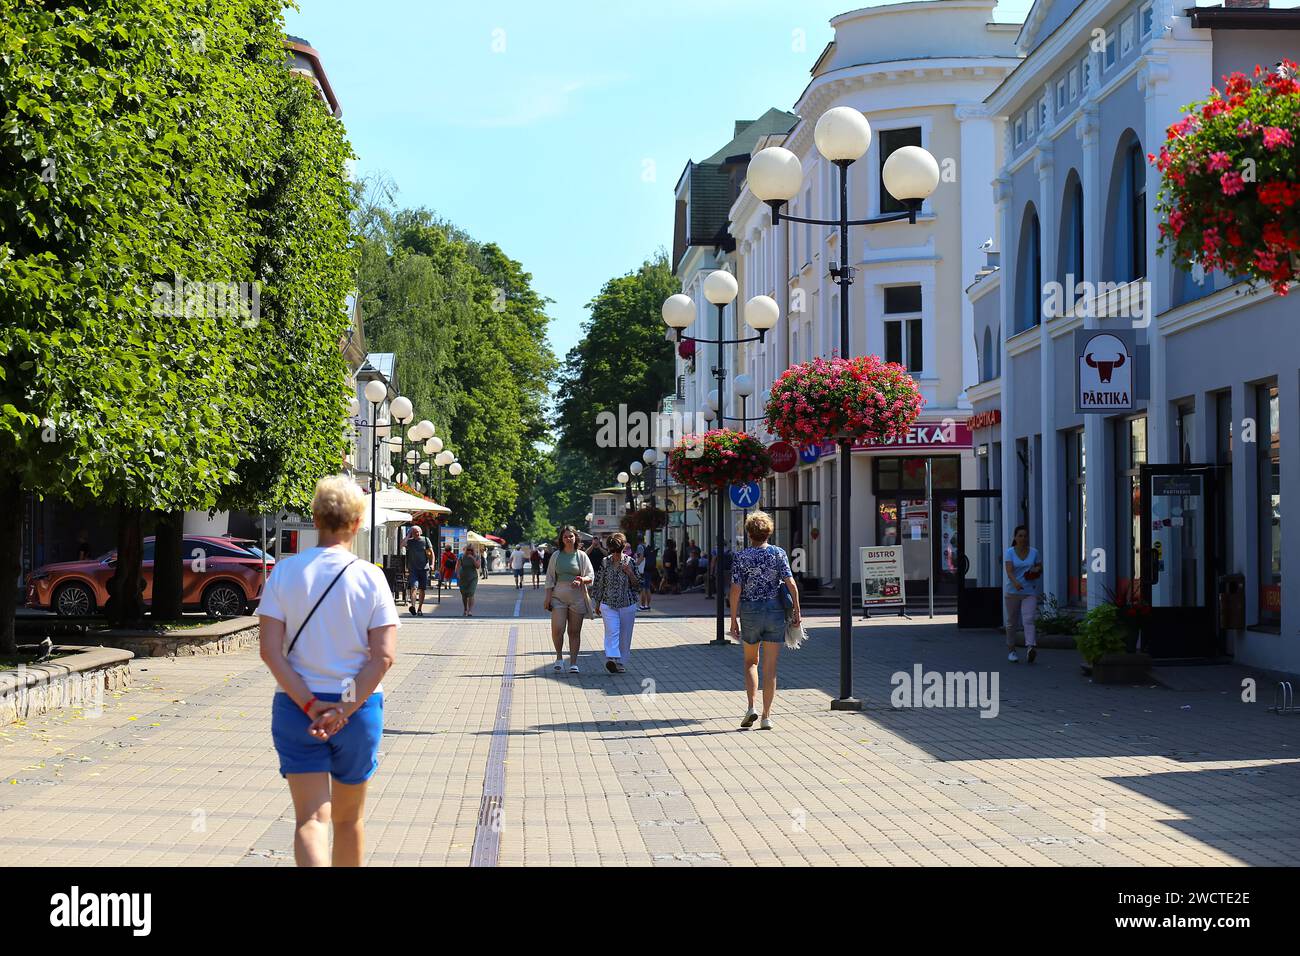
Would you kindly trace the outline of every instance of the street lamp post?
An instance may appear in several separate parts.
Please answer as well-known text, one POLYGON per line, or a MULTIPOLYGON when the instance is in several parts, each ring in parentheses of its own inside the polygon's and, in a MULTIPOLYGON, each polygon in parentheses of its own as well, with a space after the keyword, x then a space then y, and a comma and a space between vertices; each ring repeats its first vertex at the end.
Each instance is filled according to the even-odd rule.
MULTIPOLYGON (((695 304, 689 296, 680 293, 669 297, 663 304, 662 313, 665 323, 675 331, 677 341, 687 340, 718 346, 718 364, 711 369, 717 383, 717 414, 721 423, 723 414, 721 399, 726 377, 725 346, 764 341, 766 332, 779 320, 779 307, 773 298, 761 295, 751 298, 745 305, 745 321, 757 334, 748 338, 730 339, 724 335, 724 315, 726 306, 734 301, 738 293, 738 285, 734 275, 724 270, 715 270, 706 277, 703 284, 704 297, 717 308, 717 338, 685 337, 681 333, 694 322, 696 315, 695 304)), ((724 645, 730 643, 724 635, 724 597, 723 552, 725 536, 722 501, 724 490, 718 487, 717 492, 715 585, 716 589, 716 633, 712 645, 724 645)))
MULTIPOLYGON (((371 379, 366 385, 363 393, 371 408, 371 416, 369 422, 358 419, 353 422, 356 427, 369 429, 371 434, 370 474, 371 516, 369 548, 369 561, 375 564, 377 511, 377 493, 379 489, 379 460, 381 440, 390 441, 391 422, 379 420, 379 408, 388 397, 388 384, 380 379, 371 379)), ((389 403, 389 412, 392 420, 400 425, 412 418, 412 407, 410 401, 402 396, 398 396, 389 403)))
MULTIPOLYGON (((754 196, 771 207, 773 227, 783 220, 838 228, 840 264, 831 263, 830 276, 839 283, 840 354, 849 356, 849 294, 855 271, 849 263, 848 228, 855 225, 872 225, 903 220, 915 224, 922 202, 933 193, 939 182, 939 166, 931 154, 919 146, 904 146, 891 153, 882 166, 881 177, 885 189, 906 208, 902 211, 865 219, 850 220, 848 208, 848 168, 869 151, 871 126, 861 112, 848 106, 826 110, 815 125, 814 140, 820 154, 839 168, 839 198, 837 218, 827 220, 782 214, 781 207, 800 193, 803 172, 797 155, 781 147, 769 147, 756 152, 747 169, 747 183, 754 196)), ((840 695, 832 703, 832 710, 859 710, 862 703, 852 695, 851 507, 851 439, 839 438, 840 484, 840 695)))

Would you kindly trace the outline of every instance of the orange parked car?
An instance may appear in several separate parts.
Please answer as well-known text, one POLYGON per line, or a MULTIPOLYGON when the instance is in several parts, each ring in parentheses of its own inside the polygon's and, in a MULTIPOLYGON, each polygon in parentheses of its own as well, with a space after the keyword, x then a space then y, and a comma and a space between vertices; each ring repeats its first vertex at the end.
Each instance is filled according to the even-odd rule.
MULTIPOLYGON (((215 618, 235 616, 250 612, 260 600, 264 583, 261 552, 250 541, 228 537, 186 535, 183 540, 182 553, 184 561, 182 601, 184 610, 201 610, 215 618)), ((115 549, 95 559, 45 564, 27 575, 27 607, 56 611, 60 616, 84 616, 93 614, 107 602, 109 596, 106 585, 114 572, 117 554, 115 549)), ((152 599, 154 555, 153 536, 144 538, 141 575, 144 584, 143 599, 148 606, 152 599)), ((268 555, 265 560, 267 574, 274 565, 274 560, 268 555)))

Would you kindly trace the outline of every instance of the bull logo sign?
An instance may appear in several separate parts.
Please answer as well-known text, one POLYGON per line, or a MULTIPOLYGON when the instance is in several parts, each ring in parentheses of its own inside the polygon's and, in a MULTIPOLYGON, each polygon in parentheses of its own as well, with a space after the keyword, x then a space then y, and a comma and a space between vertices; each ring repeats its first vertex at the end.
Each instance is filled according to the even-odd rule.
POLYGON ((1133 410, 1135 397, 1134 378, 1135 364, 1132 343, 1126 338, 1111 332, 1088 329, 1077 341, 1077 356, 1078 410, 1083 413, 1133 410))

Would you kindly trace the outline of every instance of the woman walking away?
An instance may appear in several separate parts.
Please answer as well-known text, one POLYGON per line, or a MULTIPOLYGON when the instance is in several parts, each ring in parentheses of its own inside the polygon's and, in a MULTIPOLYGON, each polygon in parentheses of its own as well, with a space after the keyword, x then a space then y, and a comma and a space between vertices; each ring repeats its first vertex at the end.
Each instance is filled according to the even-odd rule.
POLYGON ((772 729, 770 713, 775 693, 779 652, 785 641, 787 622, 779 592, 783 583, 793 602, 791 624, 798 626, 801 622, 799 596, 786 553, 780 548, 767 543, 773 531, 773 521, 764 511, 751 512, 744 525, 751 545, 731 557, 731 636, 740 638, 744 645, 745 678, 748 706, 740 725, 742 729, 750 728, 760 715, 753 709, 757 692, 760 654, 763 671, 761 730, 772 729))
POLYGON ((541 571, 542 557, 541 552, 537 546, 529 546, 532 575, 532 585, 534 589, 539 589, 541 582, 541 571))
POLYGON ((546 573, 544 597, 544 607, 551 615, 551 631, 556 654, 554 670, 563 671, 563 651, 566 626, 568 631, 570 656, 569 674, 579 674, 578 658, 582 625, 588 598, 586 588, 595 580, 590 557, 579 548, 577 532, 572 526, 564 526, 557 539, 558 548, 552 553, 546 573))
POLYGON ((1005 580, 1004 585, 1005 619, 1009 662, 1017 662, 1015 631, 1017 616, 1023 625, 1028 663, 1033 663, 1037 655, 1035 621, 1043 568, 1038 550, 1030 546, 1027 527, 1019 524, 1013 532, 1013 545, 1006 550, 1004 557, 1005 580))
POLYGON ((399 617, 388 582, 379 567, 355 557, 349 549, 366 510, 365 497, 352 479, 339 475, 318 481, 312 503, 313 521, 319 532, 319 545, 278 562, 268 579, 259 608, 261 656, 278 684, 272 703, 271 731, 282 774, 288 782, 295 811, 294 857, 298 866, 361 866, 364 849, 363 820, 367 782, 377 769, 383 719, 382 678, 394 661, 399 617), (332 856, 329 832, 333 828, 332 856))
POLYGON ((639 583, 631 559, 622 553, 626 542, 624 534, 615 532, 608 540, 610 554, 596 574, 592 595, 598 606, 605 626, 605 643, 606 669, 612 673, 623 673, 630 651, 632 633, 636 618, 636 596, 634 592, 639 583))
POLYGON ((474 545, 467 545, 458 562, 456 572, 463 605, 463 616, 472 616, 476 591, 478 585, 480 563, 474 545))

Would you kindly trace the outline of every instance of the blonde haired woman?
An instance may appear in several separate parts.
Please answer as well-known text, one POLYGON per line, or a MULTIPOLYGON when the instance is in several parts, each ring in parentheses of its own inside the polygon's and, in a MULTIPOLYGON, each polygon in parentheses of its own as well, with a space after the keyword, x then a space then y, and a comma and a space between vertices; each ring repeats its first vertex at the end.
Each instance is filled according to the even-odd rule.
POLYGON ((312 502, 313 521, 319 532, 319 545, 278 562, 267 581, 259 608, 261 656, 279 685, 272 704, 272 736, 294 805, 296 822, 294 852, 298 866, 361 866, 364 848, 363 821, 366 786, 377 767, 383 715, 382 678, 394 661, 399 617, 388 582, 379 567, 357 558, 349 549, 363 518, 366 500, 356 483, 342 475, 319 480, 312 502), (328 830, 333 827, 332 858, 328 830))
POLYGON ((579 548, 576 530, 568 525, 561 529, 557 539, 558 546, 547 567, 545 582, 544 607, 551 615, 551 631, 556 654, 554 670, 563 671, 563 657, 564 637, 567 625, 570 654, 569 674, 579 674, 578 658, 582 626, 585 615, 587 588, 594 580, 594 570, 589 556, 579 548))
POLYGON ((772 730, 770 712, 774 700, 779 652, 784 643, 786 628, 785 608, 779 595, 782 584, 787 588, 793 602, 793 624, 800 624, 801 617, 798 592, 785 551, 768 543, 773 530, 773 521, 764 511, 753 511, 745 522, 745 530, 751 545, 736 554, 732 562, 730 596, 732 636, 743 640, 746 690, 748 705, 740 726, 747 730, 760 716, 754 708, 758 687, 758 669, 761 658, 763 672, 761 730, 772 730))

